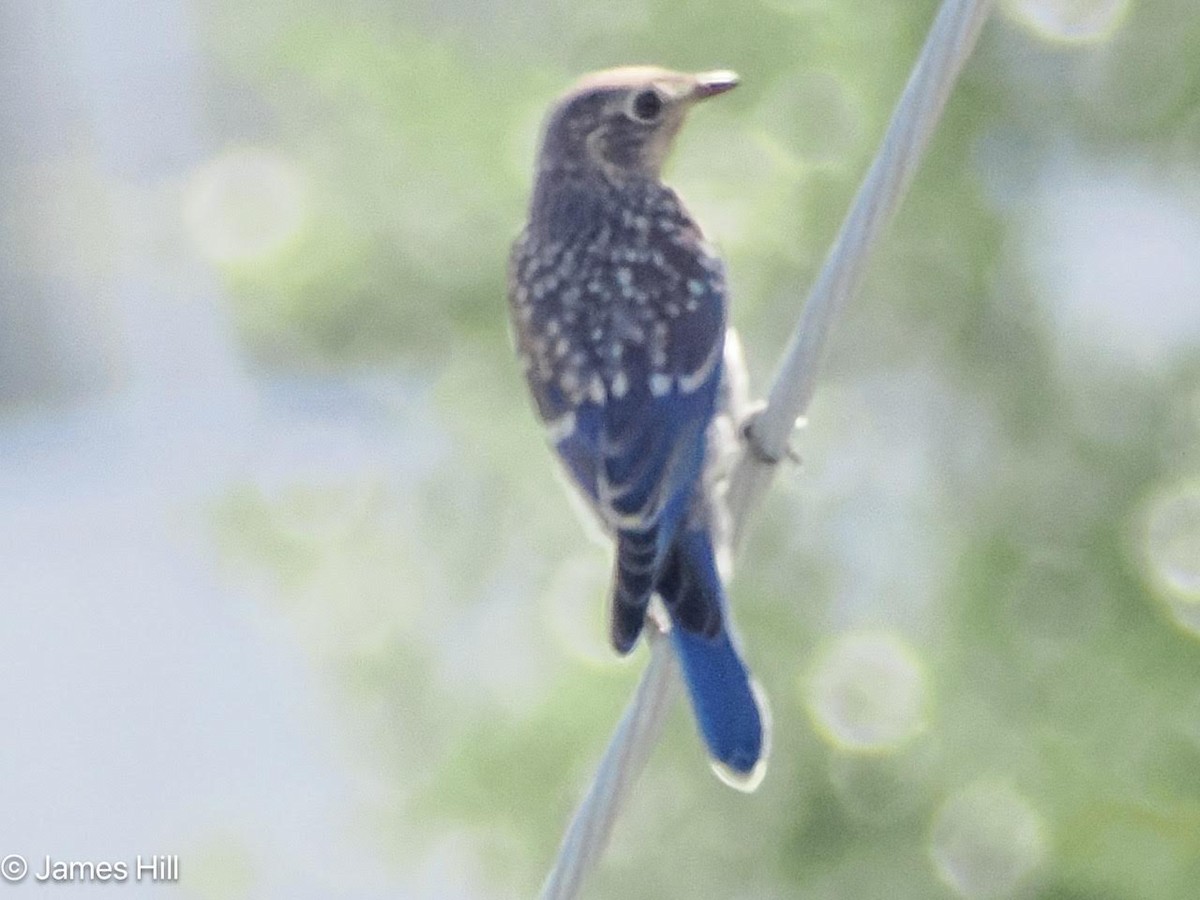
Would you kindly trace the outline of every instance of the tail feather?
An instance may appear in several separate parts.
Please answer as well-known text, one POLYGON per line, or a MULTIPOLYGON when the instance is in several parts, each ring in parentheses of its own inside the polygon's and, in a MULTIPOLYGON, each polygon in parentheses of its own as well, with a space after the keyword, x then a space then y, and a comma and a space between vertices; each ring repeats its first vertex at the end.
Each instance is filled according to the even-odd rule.
POLYGON ((674 623, 671 636, 684 676, 699 729, 713 759, 728 770, 738 785, 750 789, 756 786, 766 754, 768 740, 765 709, 759 704, 759 695, 731 635, 723 589, 707 531, 695 530, 679 533, 656 586, 674 623))
POLYGON ((756 779, 760 764, 766 757, 767 738, 764 725, 765 713, 760 707, 752 681, 728 634, 724 631, 714 640, 676 628, 672 632, 672 641, 681 665, 700 732, 714 761, 724 766, 748 787, 757 786, 744 780, 756 779))
POLYGON ((714 639, 720 632, 723 624, 723 589, 714 565, 710 567, 703 565, 704 546, 690 547, 687 541, 708 542, 707 534, 692 532, 680 535, 667 556, 655 586, 676 626, 693 633, 714 639), (699 565, 695 559, 698 555, 699 565))

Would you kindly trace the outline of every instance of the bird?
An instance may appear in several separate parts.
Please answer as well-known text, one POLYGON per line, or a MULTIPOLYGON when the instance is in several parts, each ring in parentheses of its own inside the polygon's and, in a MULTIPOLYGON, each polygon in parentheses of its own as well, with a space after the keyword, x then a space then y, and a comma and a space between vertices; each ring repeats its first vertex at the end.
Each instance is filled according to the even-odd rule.
POLYGON ((768 743, 765 705, 739 650, 714 547, 712 497, 706 488, 707 434, 721 389, 728 314, 724 265, 677 194, 662 182, 662 168, 688 113, 696 104, 735 88, 738 76, 725 70, 691 74, 650 66, 626 66, 583 76, 551 106, 542 127, 527 221, 513 245, 508 267, 508 308, 513 341, 536 412, 569 478, 616 541, 610 607, 610 639, 618 654, 629 654, 643 630, 651 597, 657 594, 670 619, 670 641, 680 664, 699 731, 717 773, 736 786, 754 789, 765 767, 768 743))

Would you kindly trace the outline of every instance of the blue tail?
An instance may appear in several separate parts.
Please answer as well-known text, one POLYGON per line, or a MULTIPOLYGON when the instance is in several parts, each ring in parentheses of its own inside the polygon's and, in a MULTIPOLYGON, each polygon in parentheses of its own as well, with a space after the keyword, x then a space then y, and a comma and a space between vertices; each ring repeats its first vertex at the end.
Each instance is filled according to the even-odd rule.
POLYGON ((672 641, 684 675, 699 728, 711 756, 737 776, 752 776, 766 752, 765 711, 760 708, 748 671, 731 638, 727 607, 709 536, 705 530, 681 530, 666 561, 656 586, 673 621, 672 641))

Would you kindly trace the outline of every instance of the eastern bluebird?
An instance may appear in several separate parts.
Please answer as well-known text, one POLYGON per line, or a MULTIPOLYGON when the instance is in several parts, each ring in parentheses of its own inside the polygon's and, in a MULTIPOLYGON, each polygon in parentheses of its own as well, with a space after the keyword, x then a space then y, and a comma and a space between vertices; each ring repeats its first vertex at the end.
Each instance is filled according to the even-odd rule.
POLYGON ((611 639, 618 653, 628 653, 641 633, 651 594, 658 593, 673 623, 671 634, 700 730, 714 761, 743 783, 756 779, 764 753, 764 716, 733 636, 723 587, 715 560, 708 493, 704 486, 706 433, 714 415, 722 377, 726 322, 726 289, 722 264, 676 194, 660 181, 660 170, 688 110, 698 101, 734 88, 737 76, 725 71, 690 75, 650 67, 628 67, 596 73, 582 79, 552 107, 543 129, 528 223, 511 251, 508 299, 517 350, 538 412, 567 471, 617 542, 611 603, 611 639))

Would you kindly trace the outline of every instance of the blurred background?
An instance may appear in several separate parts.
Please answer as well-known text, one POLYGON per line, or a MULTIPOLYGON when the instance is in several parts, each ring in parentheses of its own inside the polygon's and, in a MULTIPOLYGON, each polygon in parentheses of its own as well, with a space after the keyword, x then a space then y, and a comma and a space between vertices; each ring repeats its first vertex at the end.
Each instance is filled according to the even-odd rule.
MULTIPOLYGON (((630 61, 739 71, 743 87, 693 115, 668 174, 729 262, 733 309, 761 393, 933 18, 933 0, 760 0, 751 3, 308 0, 28 0, 0 4, 0 852, 98 861, 178 853, 181 883, 124 887, 148 898, 512 898, 533 896, 646 657, 616 660, 603 638, 609 559, 571 508, 530 410, 505 331, 505 257, 523 217, 539 120, 551 99, 581 72, 630 61)), ((1012 0, 995 14, 863 291, 838 326, 807 428, 795 440, 804 467, 784 469, 755 520, 731 590, 748 656, 773 703, 776 748, 758 793, 735 794, 712 777, 686 708, 677 708, 586 896, 621 898, 1017 898, 1124 900, 1195 897, 1200 878, 1200 9, 1190 0, 1012 0)))

